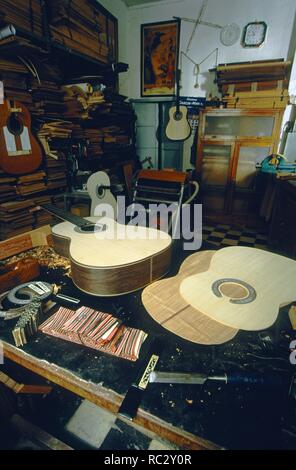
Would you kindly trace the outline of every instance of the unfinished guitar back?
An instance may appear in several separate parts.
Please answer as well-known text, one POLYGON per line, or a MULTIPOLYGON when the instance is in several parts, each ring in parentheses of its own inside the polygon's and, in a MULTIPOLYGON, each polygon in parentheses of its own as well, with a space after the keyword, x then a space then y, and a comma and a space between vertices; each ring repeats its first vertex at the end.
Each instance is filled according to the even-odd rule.
POLYGON ((208 270, 210 263, 215 251, 202 251, 194 254, 188 257, 182 264, 179 272, 177 276, 155 282, 144 289, 142 296, 142 300, 146 309, 154 320, 166 329, 179 336, 195 343, 207 345, 221 344, 234 338, 238 330, 218 323, 194 308, 182 298, 179 292, 180 283, 189 276, 208 270))
POLYGON ((267 251, 248 247, 234 246, 217 250, 211 260, 209 269, 192 275, 183 280, 180 285, 180 293, 185 302, 209 317, 227 326, 244 330, 255 331, 270 327, 276 320, 280 307, 291 302, 296 299, 296 261, 267 251))

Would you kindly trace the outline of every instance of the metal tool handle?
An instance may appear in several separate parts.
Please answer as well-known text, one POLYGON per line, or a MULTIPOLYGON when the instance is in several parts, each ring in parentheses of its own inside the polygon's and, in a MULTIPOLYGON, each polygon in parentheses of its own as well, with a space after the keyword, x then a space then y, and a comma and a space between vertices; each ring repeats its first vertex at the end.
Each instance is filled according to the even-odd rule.
POLYGON ((122 403, 118 412, 118 414, 130 420, 134 420, 133 419, 136 415, 143 396, 143 390, 134 385, 132 385, 129 389, 122 403))
MULTIPOLYGON (((280 387, 283 385, 283 381, 282 377, 278 374, 272 372, 268 372, 262 373, 254 371, 242 371, 233 373, 226 374, 226 384, 238 385, 242 384, 247 385, 260 385, 266 387, 280 387)), ((212 380, 216 380, 213 377, 212 380)), ((211 377, 208 378, 211 379, 211 377)))

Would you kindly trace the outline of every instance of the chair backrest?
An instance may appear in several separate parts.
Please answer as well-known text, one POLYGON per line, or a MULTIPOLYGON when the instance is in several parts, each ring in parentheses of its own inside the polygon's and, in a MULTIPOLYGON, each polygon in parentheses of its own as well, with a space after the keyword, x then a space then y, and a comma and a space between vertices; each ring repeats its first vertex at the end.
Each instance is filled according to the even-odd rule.
MULTIPOLYGON (((149 206, 151 204, 165 204, 167 207, 174 203, 175 209, 170 218, 169 221, 168 231, 171 232, 173 221, 176 222, 176 218, 179 217, 180 208, 183 200, 185 185, 187 181, 187 175, 185 172, 181 172, 170 170, 152 170, 140 170, 138 174, 133 196, 133 202, 135 209, 139 207, 134 205, 139 204, 144 207, 146 213, 145 216, 145 222, 147 225, 147 216, 151 218, 153 215, 149 206)), ((161 220, 153 221, 155 226, 161 227, 161 220)))

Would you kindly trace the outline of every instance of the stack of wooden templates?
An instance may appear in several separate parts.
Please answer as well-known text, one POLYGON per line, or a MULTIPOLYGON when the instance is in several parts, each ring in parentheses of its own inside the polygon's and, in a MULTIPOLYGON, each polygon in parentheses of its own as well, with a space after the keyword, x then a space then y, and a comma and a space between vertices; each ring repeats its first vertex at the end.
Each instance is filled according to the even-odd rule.
POLYGON ((18 201, 11 201, 0 204, 0 239, 3 240, 8 237, 12 237, 20 233, 32 230, 34 222, 34 216, 30 214, 29 209, 31 209, 34 205, 32 201, 22 200, 18 201))
POLYGON ((272 61, 258 61, 247 63, 239 63, 219 65, 216 69, 216 80, 219 90, 222 94, 222 99, 228 108, 266 108, 283 109, 289 104, 288 83, 288 76, 291 63, 287 61, 278 60, 272 61))
POLYGON ((65 159, 59 158, 58 160, 52 159, 54 158, 47 157, 46 161, 47 177, 47 189, 51 191, 56 189, 65 190, 67 185, 66 173, 66 163, 65 159))
POLYGON ((70 139, 72 134, 72 123, 68 121, 59 120, 57 121, 52 121, 44 124, 38 133, 38 137, 43 146, 44 152, 46 157, 45 164, 45 169, 47 177, 46 185, 49 192, 53 190, 65 190, 67 186, 67 181, 66 176, 67 172, 66 157, 63 149, 68 145, 68 139, 70 139))
POLYGON ((11 24, 17 28, 24 31, 28 33, 32 33, 40 38, 43 38, 44 34, 42 22, 42 0, 19 0, 16 2, 9 2, 4 0, 0 0, 0 19, 1 28, 7 24, 11 24))
POLYGON ((280 307, 288 304, 296 299, 296 261, 265 251, 254 248, 233 246, 214 251, 206 251, 198 252, 188 257, 182 264, 177 276, 158 281, 145 288, 142 294, 142 300, 146 309, 155 321, 171 332, 185 339, 199 344, 210 345, 221 344, 234 338, 238 330, 256 331, 268 328, 276 321, 280 307))
POLYGON ((103 93, 98 91, 94 92, 92 89, 91 85, 86 83, 81 86, 75 85, 69 86, 65 86, 64 89, 65 95, 64 99, 66 107, 66 111, 65 115, 71 118, 75 118, 88 119, 92 116, 89 114, 99 106, 105 104, 105 99, 103 93), (88 91, 84 91, 83 85, 85 85, 88 91))
POLYGON ((42 148, 42 162, 34 174, 21 173, 9 174, 0 167, 0 205, 12 202, 15 206, 1 207, 0 237, 5 238, 30 230, 52 220, 51 216, 42 212, 29 214, 27 207, 35 203, 52 203, 63 207, 63 196, 68 184, 67 173, 70 166, 67 161, 75 157, 86 171, 93 171, 102 167, 117 170, 118 166, 135 158, 135 149, 131 141, 135 116, 131 104, 125 102, 126 98, 116 93, 117 73, 111 65, 117 64, 117 20, 95 0, 58 0, 54 1, 44 0, 0 0, 0 29, 7 27, 7 36, 0 40, 0 79, 3 83, 5 99, 12 101, 17 100, 27 108, 31 116, 31 130, 42 148), (88 92, 83 91, 84 79, 78 80, 79 73, 93 78, 88 92), (67 83, 77 91, 64 101, 66 91, 63 86, 67 83), (13 224, 13 211, 19 222, 13 224))
POLYGON ((16 190, 15 186, 17 179, 11 176, 9 176, 2 172, 0 172, 0 203, 2 202, 6 202, 12 200, 14 200, 16 196, 16 190))
POLYGON ((108 18, 95 3, 88 0, 82 2, 79 0, 73 0, 70 2, 67 0, 57 0, 53 2, 49 2, 51 11, 50 18, 50 28, 52 37, 55 41, 64 45, 78 52, 100 60, 105 63, 109 62, 110 57, 115 59, 115 39, 115 25, 111 18, 108 18))
POLYGON ((43 171, 37 171, 37 172, 30 174, 25 175, 18 177, 17 182, 17 194, 22 196, 31 195, 37 193, 44 192, 46 189, 45 181, 46 173, 43 171))
POLYGON ((40 84, 36 79, 31 81, 31 89, 32 99, 34 104, 34 108, 32 110, 32 114, 42 116, 59 119, 61 115, 65 110, 65 106, 63 100, 64 92, 61 87, 54 82, 49 80, 42 80, 40 84))

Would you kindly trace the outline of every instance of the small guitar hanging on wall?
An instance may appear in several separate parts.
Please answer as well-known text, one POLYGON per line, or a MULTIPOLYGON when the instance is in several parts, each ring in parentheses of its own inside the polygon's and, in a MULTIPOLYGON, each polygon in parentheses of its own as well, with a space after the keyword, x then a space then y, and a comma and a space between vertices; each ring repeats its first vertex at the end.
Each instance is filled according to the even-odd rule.
POLYGON ((186 140, 190 136, 191 130, 189 123, 187 119, 187 110, 186 106, 180 106, 180 76, 181 72, 178 68, 177 72, 176 89, 176 106, 171 107, 169 111, 169 121, 166 128, 166 135, 168 139, 177 141, 180 140, 186 140))
POLYGON ((30 173, 37 169, 40 165, 42 160, 42 151, 37 141, 34 137, 31 131, 31 117, 29 112, 25 106, 18 102, 13 102, 6 100, 0 107, 0 167, 6 172, 12 174, 21 174, 30 173))

